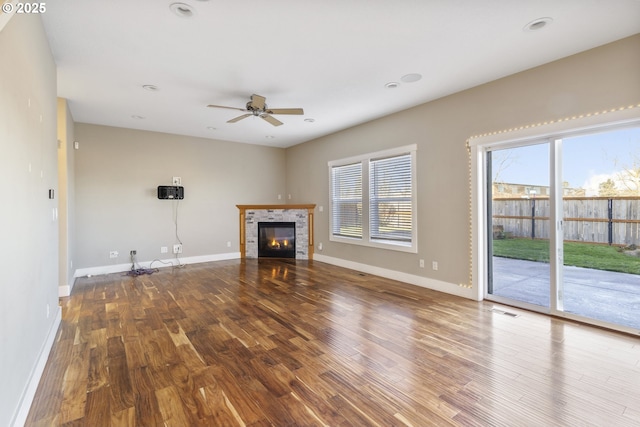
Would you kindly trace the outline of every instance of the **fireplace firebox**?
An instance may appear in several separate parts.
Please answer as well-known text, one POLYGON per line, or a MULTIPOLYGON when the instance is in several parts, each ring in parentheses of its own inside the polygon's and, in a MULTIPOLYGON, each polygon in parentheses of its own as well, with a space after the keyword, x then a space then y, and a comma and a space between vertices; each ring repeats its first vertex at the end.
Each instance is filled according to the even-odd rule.
POLYGON ((295 226, 296 222, 258 222, 258 257, 292 258, 296 258, 295 239, 296 233, 295 226))

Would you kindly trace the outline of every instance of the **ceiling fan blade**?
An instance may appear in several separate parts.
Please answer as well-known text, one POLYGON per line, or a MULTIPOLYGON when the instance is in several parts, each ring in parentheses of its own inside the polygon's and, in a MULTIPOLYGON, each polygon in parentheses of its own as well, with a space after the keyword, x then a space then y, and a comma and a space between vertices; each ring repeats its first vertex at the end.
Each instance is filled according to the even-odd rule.
POLYGON ((266 98, 262 96, 255 94, 254 93, 251 97, 251 101, 250 105, 254 108, 252 109, 260 110, 264 110, 266 105, 265 102, 266 102, 266 98))
MULTIPOLYGON (((239 121, 245 118, 252 116, 254 114, 246 114, 239 116, 235 118, 228 120, 227 123, 234 123, 239 121)), ((243 109, 242 111, 244 111, 243 109)))
POLYGON ((242 111, 248 111, 245 109, 241 108, 224 106, 216 105, 207 105, 207 107, 214 108, 220 108, 237 110, 242 111))
POLYGON ((279 126, 283 124, 283 123, 268 114, 261 114, 260 117, 274 126, 279 126))
POLYGON ((277 114, 298 115, 303 115, 304 113, 303 109, 301 108, 294 108, 276 109, 272 109, 268 108, 270 109, 266 109, 266 112, 270 114, 277 114))

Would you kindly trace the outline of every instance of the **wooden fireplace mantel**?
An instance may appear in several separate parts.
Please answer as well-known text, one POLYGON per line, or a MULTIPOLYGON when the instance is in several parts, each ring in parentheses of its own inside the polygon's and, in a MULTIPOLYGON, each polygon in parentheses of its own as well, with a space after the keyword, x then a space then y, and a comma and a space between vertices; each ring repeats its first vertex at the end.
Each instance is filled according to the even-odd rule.
POLYGON ((269 204, 257 205, 236 205, 239 210, 240 234, 240 248, 241 258, 245 259, 246 253, 246 234, 245 225, 246 211, 259 210, 287 210, 291 209, 304 210, 306 209, 308 213, 308 231, 308 259, 312 261, 314 244, 313 231, 314 226, 313 219, 315 204, 269 204))

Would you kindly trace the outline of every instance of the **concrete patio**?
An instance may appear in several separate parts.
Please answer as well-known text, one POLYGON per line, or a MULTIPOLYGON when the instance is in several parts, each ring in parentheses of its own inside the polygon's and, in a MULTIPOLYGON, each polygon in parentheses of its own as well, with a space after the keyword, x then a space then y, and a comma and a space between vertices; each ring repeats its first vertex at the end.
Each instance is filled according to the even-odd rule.
MULTIPOLYGON (((564 278, 564 311, 640 330, 640 275, 613 272, 568 266, 563 268, 564 278)), ((549 307, 550 265, 544 263, 497 257, 493 257, 493 294, 499 296, 542 306, 549 307)))

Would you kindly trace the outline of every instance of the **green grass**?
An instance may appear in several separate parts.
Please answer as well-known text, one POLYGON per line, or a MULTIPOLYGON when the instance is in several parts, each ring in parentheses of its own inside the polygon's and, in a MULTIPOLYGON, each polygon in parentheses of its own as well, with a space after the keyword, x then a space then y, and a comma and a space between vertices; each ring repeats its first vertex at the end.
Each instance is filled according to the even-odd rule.
MULTIPOLYGON (((564 265, 635 274, 640 274, 640 257, 625 255, 620 248, 593 244, 570 242, 564 242, 564 265)), ((549 263, 549 242, 545 240, 537 240, 514 238, 493 240, 493 250, 495 256, 549 263)))

